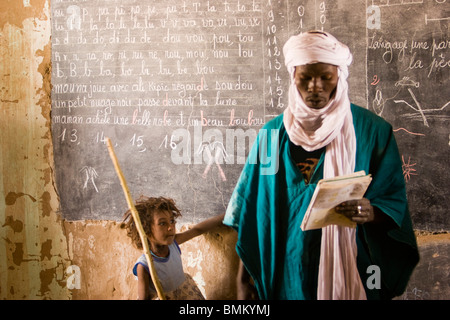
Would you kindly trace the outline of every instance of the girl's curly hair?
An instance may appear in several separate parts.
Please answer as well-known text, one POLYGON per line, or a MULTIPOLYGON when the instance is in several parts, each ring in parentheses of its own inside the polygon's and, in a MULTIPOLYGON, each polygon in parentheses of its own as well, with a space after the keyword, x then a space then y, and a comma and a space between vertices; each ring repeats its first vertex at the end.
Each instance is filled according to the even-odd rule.
MULTIPOLYGON (((168 211, 173 213, 175 219, 181 216, 181 211, 177 208, 173 199, 161 197, 150 197, 140 196, 136 201, 135 207, 139 214, 142 226, 147 235, 151 235, 151 227, 154 220, 153 217, 155 212, 160 211, 168 211)), ((139 234, 137 230, 130 209, 124 215, 124 217, 120 227, 127 230, 127 234, 131 239, 133 243, 138 249, 142 249, 143 247, 139 234)))

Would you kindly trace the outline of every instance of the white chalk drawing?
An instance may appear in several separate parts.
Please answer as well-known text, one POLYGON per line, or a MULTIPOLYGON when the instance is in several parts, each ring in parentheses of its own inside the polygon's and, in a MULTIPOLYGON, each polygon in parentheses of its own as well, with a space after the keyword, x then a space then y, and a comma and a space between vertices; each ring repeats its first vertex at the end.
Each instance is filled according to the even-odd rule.
POLYGON ((207 165, 203 173, 202 177, 205 179, 214 162, 215 162, 220 174, 222 181, 226 181, 227 180, 224 172, 220 164, 227 159, 228 155, 222 142, 218 141, 206 142, 205 141, 201 143, 197 152, 199 155, 206 153, 207 159, 208 157, 207 165), (215 150, 214 156, 212 155, 215 150))
POLYGON ((372 5, 376 5, 380 7, 400 6, 403 5, 423 4, 423 0, 373 0, 372 3, 372 5))
POLYGON ((393 99, 398 95, 401 90, 400 89, 396 92, 394 96, 387 98, 383 98, 382 90, 377 87, 374 99, 372 101, 372 107, 377 115, 382 116, 385 106, 388 101, 393 99))
POLYGON ((420 83, 408 77, 404 77, 395 83, 395 87, 399 88, 393 97, 384 99, 381 89, 377 88, 374 99, 372 101, 372 107, 377 115, 382 116, 385 106, 387 101, 395 98, 403 88, 406 88, 410 95, 413 101, 413 104, 403 99, 397 99, 392 101, 396 104, 403 104, 407 106, 411 109, 415 111, 414 113, 409 113, 401 115, 408 118, 413 119, 419 118, 427 128, 429 125, 428 119, 433 118, 446 117, 445 115, 441 115, 435 114, 444 110, 450 103, 450 101, 446 102, 442 107, 426 109, 424 109, 411 88, 420 88, 420 83))
POLYGON ((425 126, 429 127, 429 125, 421 106, 414 94, 410 88, 408 88, 408 90, 416 105, 416 107, 414 107, 410 104, 404 100, 394 100, 394 103, 404 103, 409 107, 414 110, 420 113, 420 115, 423 120, 425 126))
POLYGON ((431 299, 431 295, 428 291, 420 289, 416 287, 415 287, 411 289, 407 288, 401 297, 402 300, 429 300, 431 299))
POLYGON ((377 88, 376 92, 375 97, 372 102, 372 106, 377 115, 381 116, 383 112, 385 105, 385 101, 382 96, 382 92, 381 90, 377 88))
MULTIPOLYGON (((426 127, 429 127, 428 118, 433 117, 433 118, 441 116, 432 114, 441 111, 442 111, 450 104, 450 100, 442 106, 443 107, 428 109, 423 109, 421 105, 414 94, 411 88, 407 88, 407 89, 411 96, 414 102, 415 106, 412 105, 405 100, 394 100, 394 103, 399 104, 405 104, 410 108, 417 112, 410 114, 406 114, 402 116, 408 117, 413 119, 418 117, 422 119, 423 122, 426 127)), ((410 84, 408 85, 410 86, 414 86, 416 85, 410 84)))
POLYGON ((403 77, 403 79, 398 81, 395 83, 395 87, 402 86, 400 87, 410 86, 418 88, 420 85, 420 83, 413 80, 408 77, 403 77))
POLYGON ((450 17, 436 18, 428 18, 427 14, 425 14, 425 24, 427 25, 429 21, 434 22, 438 22, 448 20, 446 21, 450 20, 450 17))
POLYGON ((93 167, 85 166, 80 170, 80 172, 84 172, 86 175, 85 181, 83 187, 83 189, 86 189, 88 185, 89 182, 92 182, 92 184, 97 192, 99 192, 94 179, 99 177, 96 171, 93 167))

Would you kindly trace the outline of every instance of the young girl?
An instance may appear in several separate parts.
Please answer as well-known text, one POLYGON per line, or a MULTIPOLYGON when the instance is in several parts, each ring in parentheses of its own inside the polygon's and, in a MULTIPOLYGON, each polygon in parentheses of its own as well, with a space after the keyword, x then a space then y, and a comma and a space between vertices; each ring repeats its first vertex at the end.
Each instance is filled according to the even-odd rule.
MULTIPOLYGON (((146 232, 155 268, 160 282, 167 299, 176 299, 180 300, 197 299, 204 299, 200 291, 193 280, 189 275, 184 273, 181 257, 181 251, 178 245, 222 225, 224 214, 208 219, 181 233, 176 233, 175 227, 176 219, 182 215, 172 199, 162 197, 152 198, 141 196, 136 202, 135 206, 139 214, 143 228, 146 232)), ((151 279, 147 262, 145 255, 142 254, 133 267, 133 273, 138 279, 138 299, 151 299, 156 297, 156 290, 151 279)), ((137 248, 142 249, 142 245, 139 234, 132 218, 130 210, 125 213, 124 221, 121 227, 127 229, 127 233, 130 237, 137 248)))

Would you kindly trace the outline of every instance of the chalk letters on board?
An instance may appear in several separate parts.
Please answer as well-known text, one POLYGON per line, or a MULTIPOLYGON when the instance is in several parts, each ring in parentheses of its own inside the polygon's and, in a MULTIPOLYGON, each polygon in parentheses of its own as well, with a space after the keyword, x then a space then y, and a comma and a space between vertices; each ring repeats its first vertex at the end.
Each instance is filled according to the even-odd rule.
POLYGON ((354 57, 349 76, 351 102, 369 109, 391 123, 400 149, 413 222, 418 229, 450 228, 444 217, 449 208, 446 199, 449 177, 446 165, 449 157, 450 135, 448 128, 450 54, 445 1, 376 1, 356 3, 348 0, 291 2, 267 0, 195 1, 154 1, 147 3, 114 0, 70 1, 52 0, 52 128, 56 183, 61 201, 61 213, 65 219, 120 219, 127 207, 106 150, 105 138, 111 138, 133 196, 146 195, 162 195, 174 198, 184 213, 182 220, 193 222, 224 211, 252 144, 263 125, 283 112, 287 105, 289 78, 284 66, 282 46, 290 35, 314 29, 329 31, 350 47, 354 57))

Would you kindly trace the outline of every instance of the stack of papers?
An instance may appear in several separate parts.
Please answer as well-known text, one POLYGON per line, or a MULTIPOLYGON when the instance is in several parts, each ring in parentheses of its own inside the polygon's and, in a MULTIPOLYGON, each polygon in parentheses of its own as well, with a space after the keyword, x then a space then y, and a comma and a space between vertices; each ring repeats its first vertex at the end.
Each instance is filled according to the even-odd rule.
POLYGON ((333 224, 349 227, 356 227, 356 223, 352 221, 344 215, 335 212, 334 208, 342 202, 350 200, 362 199, 372 179, 370 175, 366 175, 364 170, 349 175, 339 176, 333 178, 320 180, 317 185, 309 206, 306 212, 300 228, 304 231, 322 228, 327 226, 333 224))

